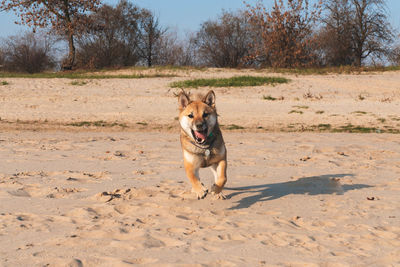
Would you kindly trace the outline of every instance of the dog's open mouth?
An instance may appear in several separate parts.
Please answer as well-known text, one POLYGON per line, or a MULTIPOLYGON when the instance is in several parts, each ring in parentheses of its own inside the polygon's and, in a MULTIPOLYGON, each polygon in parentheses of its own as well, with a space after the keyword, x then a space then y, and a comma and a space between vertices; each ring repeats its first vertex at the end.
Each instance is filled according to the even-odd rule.
POLYGON ((200 131, 192 130, 192 134, 196 142, 196 143, 200 144, 204 144, 206 142, 207 138, 207 129, 200 131))

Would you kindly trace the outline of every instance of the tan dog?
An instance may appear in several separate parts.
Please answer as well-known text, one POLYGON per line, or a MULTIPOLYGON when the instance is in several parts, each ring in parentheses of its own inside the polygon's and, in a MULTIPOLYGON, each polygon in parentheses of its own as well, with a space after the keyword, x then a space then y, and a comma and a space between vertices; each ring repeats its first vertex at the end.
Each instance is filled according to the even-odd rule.
POLYGON ((192 100, 189 95, 183 91, 178 95, 179 109, 180 113, 179 118, 181 129, 180 137, 183 153, 185 171, 192 185, 192 191, 197 194, 198 199, 204 198, 208 192, 207 188, 199 181, 199 168, 210 167, 215 177, 215 182, 211 189, 211 193, 217 197, 224 199, 225 197, 221 192, 227 180, 226 176, 227 162, 227 154, 224 141, 218 124, 215 103, 215 93, 211 90, 204 96, 198 96, 192 100))

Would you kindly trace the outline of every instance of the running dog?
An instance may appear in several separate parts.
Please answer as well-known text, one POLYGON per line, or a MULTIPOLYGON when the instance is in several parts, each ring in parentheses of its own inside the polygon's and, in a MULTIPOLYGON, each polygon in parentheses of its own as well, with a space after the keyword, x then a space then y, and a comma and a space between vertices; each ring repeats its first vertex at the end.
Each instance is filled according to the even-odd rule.
POLYGON ((211 89, 205 96, 199 95, 191 99, 190 95, 183 91, 178 95, 179 113, 179 121, 181 128, 180 139, 183 152, 184 166, 186 174, 192 185, 192 192, 196 193, 198 199, 202 199, 208 194, 208 189, 200 182, 199 175, 199 168, 211 167, 213 173, 215 178, 215 182, 211 188, 211 193, 219 199, 225 199, 222 190, 227 180, 226 176, 227 164, 227 152, 220 128, 219 128, 215 103, 215 94, 211 89))

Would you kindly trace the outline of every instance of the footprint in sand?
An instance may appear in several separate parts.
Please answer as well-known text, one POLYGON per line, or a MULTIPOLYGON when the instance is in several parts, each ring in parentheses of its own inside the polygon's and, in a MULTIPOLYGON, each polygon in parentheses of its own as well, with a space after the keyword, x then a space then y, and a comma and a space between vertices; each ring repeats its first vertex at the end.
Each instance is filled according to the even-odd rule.
POLYGON ((39 185, 33 184, 31 185, 26 185, 16 190, 12 191, 8 191, 9 194, 13 196, 22 197, 40 197, 44 195, 42 194, 46 194, 42 192, 45 190, 39 185))
POLYGON ((158 261, 158 259, 150 258, 135 258, 131 259, 127 259, 123 260, 123 263, 131 264, 133 265, 142 264, 140 265, 146 264, 150 264, 154 263, 158 261))
POLYGON ((22 197, 36 197, 41 198, 39 197, 54 198, 64 198, 74 193, 85 191, 87 189, 73 188, 53 187, 55 188, 44 187, 43 185, 31 184, 33 185, 26 185, 22 187, 12 191, 8 191, 9 194, 13 196, 22 197))
POLYGON ((67 177, 66 180, 70 182, 89 183, 95 182, 99 182, 100 179, 109 179, 109 177, 108 172, 96 172, 94 173, 86 172, 70 171, 66 171, 62 173, 62 176, 67 177))
POLYGON ((64 187, 58 188, 60 187, 56 187, 52 189, 52 192, 45 196, 48 198, 64 198, 69 195, 75 193, 76 193, 88 190, 87 189, 77 188, 62 188, 64 187))

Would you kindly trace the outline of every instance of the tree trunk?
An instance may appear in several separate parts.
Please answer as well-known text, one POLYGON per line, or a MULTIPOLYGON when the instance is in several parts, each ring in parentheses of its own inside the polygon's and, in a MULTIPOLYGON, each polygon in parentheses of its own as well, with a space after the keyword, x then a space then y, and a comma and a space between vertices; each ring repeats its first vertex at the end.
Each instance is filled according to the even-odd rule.
POLYGON ((62 69, 65 70, 70 70, 73 68, 75 60, 75 48, 73 35, 70 31, 68 34, 68 38, 69 50, 67 59, 64 62, 62 66, 62 69))
POLYGON ((148 67, 152 67, 152 59, 153 41, 151 37, 149 35, 149 44, 147 56, 147 63, 148 67))
POLYGON ((358 55, 356 55, 355 64, 357 67, 361 67, 362 61, 362 56, 358 55))
POLYGON ((64 5, 64 10, 65 18, 67 23, 67 27, 66 36, 68 39, 69 51, 67 59, 63 62, 62 67, 63 70, 70 70, 73 68, 75 59, 75 52, 74 37, 74 33, 72 27, 70 27, 72 23, 71 22, 70 12, 69 7, 69 0, 65 0, 63 1, 64 5))

